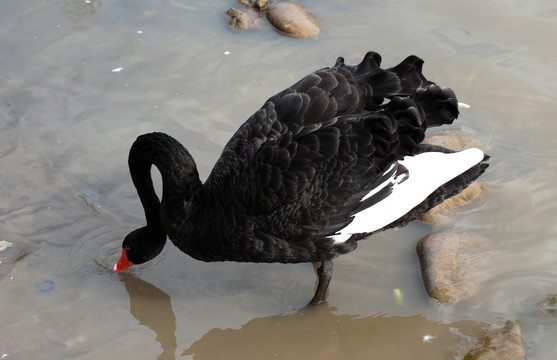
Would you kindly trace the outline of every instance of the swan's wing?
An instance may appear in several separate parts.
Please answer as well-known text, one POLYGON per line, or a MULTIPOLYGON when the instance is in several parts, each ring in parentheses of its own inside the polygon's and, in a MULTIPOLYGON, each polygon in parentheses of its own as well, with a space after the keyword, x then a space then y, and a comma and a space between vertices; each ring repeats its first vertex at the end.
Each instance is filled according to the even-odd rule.
MULTIPOLYGON (((370 201, 360 202, 364 197, 398 172, 397 160, 410 153, 423 138, 425 127, 425 114, 411 98, 395 98, 383 109, 373 112, 340 116, 318 124, 301 125, 296 122, 289 124, 279 121, 274 102, 269 102, 248 120, 239 130, 241 136, 235 136, 228 145, 205 185, 211 193, 219 193, 223 200, 239 205, 251 219, 255 228, 262 229, 273 235, 288 238, 311 235, 322 236, 332 234, 350 222, 351 215, 379 200, 381 196, 374 196, 370 201)), ((303 107, 303 94, 288 94, 291 108, 303 107)), ((380 194, 387 194, 390 189, 384 188, 380 194)))
POLYGON ((274 235, 289 238, 304 238, 309 235, 320 236, 331 234, 348 224, 351 216, 362 206, 361 200, 374 189, 382 184, 396 172, 397 151, 399 143, 397 120, 390 113, 383 111, 362 115, 348 115, 335 118, 319 127, 296 129, 293 133, 288 129, 279 146, 271 146, 263 145, 254 160, 258 164, 250 175, 253 180, 250 185, 251 190, 244 195, 248 211, 252 217, 256 228, 274 235))
MULTIPOLYGON (((300 135, 319 128, 338 116, 380 110, 385 98, 392 98, 399 95, 404 96, 416 93, 416 90, 432 85, 422 74, 423 59, 411 55, 397 66, 384 70, 380 68, 381 57, 377 53, 369 52, 358 66, 345 65, 343 58, 339 58, 333 67, 319 70, 305 77, 290 87, 272 97, 238 129, 226 145, 206 184, 214 183, 221 184, 229 182, 242 166, 250 163, 252 157, 264 143, 275 144, 283 135, 281 130, 288 129, 291 135, 300 135)), ((452 121, 459 112, 450 115, 446 122, 452 121)))

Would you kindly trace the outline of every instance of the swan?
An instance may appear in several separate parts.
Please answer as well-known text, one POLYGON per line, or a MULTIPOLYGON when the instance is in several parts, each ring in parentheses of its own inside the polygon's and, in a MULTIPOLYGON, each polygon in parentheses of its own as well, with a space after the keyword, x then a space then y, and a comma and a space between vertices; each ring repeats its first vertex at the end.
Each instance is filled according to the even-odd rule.
POLYGON ((128 234, 123 241, 121 257, 112 269, 118 272, 150 260, 161 252, 168 237, 179 249, 195 259, 207 262, 219 261, 296 263, 311 262, 317 265, 318 284, 310 304, 324 303, 333 271, 332 259, 355 249, 359 240, 377 232, 406 225, 446 199, 459 193, 486 170, 488 156, 475 147, 457 152, 442 147, 423 144, 426 128, 452 123, 459 113, 457 100, 453 91, 426 79, 422 73, 423 59, 411 55, 394 67, 381 69, 381 55, 369 51, 359 65, 350 66, 340 56, 334 66, 317 70, 267 100, 232 136, 205 182, 201 182, 194 160, 186 148, 171 136, 158 132, 140 135, 130 148, 128 161, 131 177, 145 213, 146 225, 128 234), (160 200, 154 189, 150 172, 153 164, 162 176, 162 195, 160 200))

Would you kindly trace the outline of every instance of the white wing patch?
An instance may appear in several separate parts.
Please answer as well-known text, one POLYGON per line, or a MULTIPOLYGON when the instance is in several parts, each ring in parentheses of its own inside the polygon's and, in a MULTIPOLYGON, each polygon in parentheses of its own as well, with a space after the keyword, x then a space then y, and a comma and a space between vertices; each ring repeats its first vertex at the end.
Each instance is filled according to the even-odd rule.
MULTIPOLYGON (((392 185, 395 177, 397 173, 393 173, 393 175, 382 183, 367 194, 359 201, 363 201, 370 197, 374 195, 386 187, 392 185)), ((384 176, 394 169, 393 168, 397 165, 396 163, 391 165, 388 170, 383 173, 384 176)))
POLYGON ((408 169, 408 174, 402 179, 396 177, 395 175, 367 194, 362 201, 376 193, 387 186, 392 186, 392 192, 384 199, 372 206, 354 215, 354 220, 344 228, 340 230, 334 235, 330 236, 336 244, 344 242, 353 234, 373 232, 387 226, 406 214, 424 200, 438 188, 482 161, 485 153, 476 148, 473 148, 454 153, 427 152, 412 156, 408 156, 398 162, 408 169))

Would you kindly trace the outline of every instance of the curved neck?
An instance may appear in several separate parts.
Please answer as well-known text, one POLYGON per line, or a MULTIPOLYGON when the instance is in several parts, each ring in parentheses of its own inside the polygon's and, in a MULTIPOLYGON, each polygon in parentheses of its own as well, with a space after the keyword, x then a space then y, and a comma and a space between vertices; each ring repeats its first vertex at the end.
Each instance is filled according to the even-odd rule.
MULTIPOLYGON (((152 164, 156 166, 161 174, 163 185, 162 203, 166 206, 172 204, 188 202, 197 190, 202 187, 194 160, 186 149, 175 139, 163 133, 152 133, 139 136, 131 147, 128 160, 131 176, 145 211, 147 226, 153 228, 161 228, 166 219, 161 218, 161 204, 154 189, 150 171, 152 164)), ((173 215, 165 211, 164 217, 173 215)))

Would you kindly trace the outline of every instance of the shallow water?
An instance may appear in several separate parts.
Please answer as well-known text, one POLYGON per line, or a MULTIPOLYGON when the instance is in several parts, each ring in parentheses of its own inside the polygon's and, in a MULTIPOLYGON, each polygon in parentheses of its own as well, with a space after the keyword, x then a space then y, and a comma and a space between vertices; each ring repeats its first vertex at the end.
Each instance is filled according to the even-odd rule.
POLYGON ((540 315, 535 307, 549 293, 557 292, 557 194, 552 183, 557 173, 556 111, 557 107, 557 50, 553 34, 557 34, 557 5, 552 1, 339 1, 301 2, 318 20, 324 29, 317 39, 292 39, 277 35, 263 19, 259 28, 243 33, 229 30, 225 13, 235 1, 177 1, 19 0, 0 3, 0 237, 14 245, 0 254, 0 357, 10 359, 99 358, 220 359, 369 359, 461 358, 463 344, 481 334, 483 325, 515 317, 521 323, 528 359, 556 359, 557 318, 540 315), (354 64, 371 48, 382 54, 384 66, 394 65, 411 53, 425 58, 425 76, 455 90, 460 100, 471 105, 453 126, 473 133, 487 144, 491 166, 483 178, 490 186, 489 197, 455 212, 453 228, 484 236, 491 260, 481 268, 483 280, 476 296, 455 305, 441 306, 429 299, 422 288, 415 248, 418 239, 438 229, 419 223, 375 235, 351 254, 337 259, 327 306, 313 311, 303 308, 312 295, 315 279, 311 265, 202 264, 168 244, 159 258, 126 274, 113 274, 109 269, 119 256, 122 236, 143 224, 143 214, 127 170, 127 152, 137 134, 164 130, 185 144, 196 159, 202 179, 206 177, 231 134, 264 100, 317 68, 331 65, 339 54, 354 64), (36 287, 41 280, 54 280, 54 289, 44 292, 36 287))

